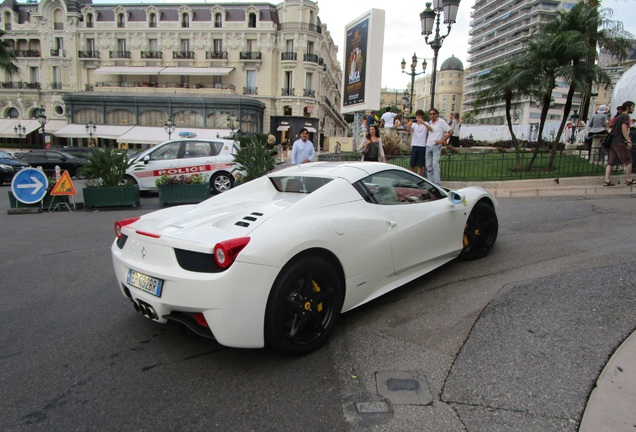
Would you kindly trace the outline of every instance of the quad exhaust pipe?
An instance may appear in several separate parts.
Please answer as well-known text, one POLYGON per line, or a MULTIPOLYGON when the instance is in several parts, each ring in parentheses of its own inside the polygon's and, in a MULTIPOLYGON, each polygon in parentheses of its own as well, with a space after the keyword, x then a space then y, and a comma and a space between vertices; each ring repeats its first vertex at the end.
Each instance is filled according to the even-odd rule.
POLYGON ((139 300, 133 300, 133 303, 135 310, 141 313, 148 318, 152 319, 154 320, 158 318, 158 315, 152 306, 146 303, 139 300))

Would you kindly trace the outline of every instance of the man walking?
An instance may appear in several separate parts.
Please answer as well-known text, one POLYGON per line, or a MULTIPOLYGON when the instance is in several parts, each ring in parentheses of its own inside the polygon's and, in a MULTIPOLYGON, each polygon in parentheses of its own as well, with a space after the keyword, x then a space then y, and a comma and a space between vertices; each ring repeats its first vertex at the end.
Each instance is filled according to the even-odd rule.
POLYGON ((631 101, 625 101, 621 107, 623 110, 621 114, 616 117, 613 123, 611 131, 612 139, 609 152, 608 163, 606 169, 604 186, 616 186, 610 179, 612 170, 618 161, 625 166, 626 183, 627 187, 636 184, 636 182, 632 177, 632 160, 630 152, 633 145, 631 141, 630 135, 631 115, 634 111, 635 104, 631 101))

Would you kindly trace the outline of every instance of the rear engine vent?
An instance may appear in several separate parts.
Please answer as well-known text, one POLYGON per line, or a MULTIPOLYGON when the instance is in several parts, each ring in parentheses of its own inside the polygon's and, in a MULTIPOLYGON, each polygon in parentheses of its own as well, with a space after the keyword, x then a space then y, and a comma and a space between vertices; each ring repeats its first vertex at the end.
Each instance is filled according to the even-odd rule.
POLYGON ((235 225, 246 228, 250 226, 250 222, 254 222, 258 220, 258 217, 262 217, 264 213, 257 212, 253 212, 249 215, 245 216, 239 221, 235 223, 235 225))

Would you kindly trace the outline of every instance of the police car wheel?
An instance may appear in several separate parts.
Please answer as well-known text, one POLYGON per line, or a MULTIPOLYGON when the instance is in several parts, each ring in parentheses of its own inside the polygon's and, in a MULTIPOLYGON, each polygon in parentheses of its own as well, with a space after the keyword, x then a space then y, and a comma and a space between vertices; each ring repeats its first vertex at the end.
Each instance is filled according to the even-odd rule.
POLYGON ((224 192, 232 188, 233 179, 231 175, 223 172, 220 172, 213 175, 210 181, 211 185, 212 193, 216 194, 224 192))

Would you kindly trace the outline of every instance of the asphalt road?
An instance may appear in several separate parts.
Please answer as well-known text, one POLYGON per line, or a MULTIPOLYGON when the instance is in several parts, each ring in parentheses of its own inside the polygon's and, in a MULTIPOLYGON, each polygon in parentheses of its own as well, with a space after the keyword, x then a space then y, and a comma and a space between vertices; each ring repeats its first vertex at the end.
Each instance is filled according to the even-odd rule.
POLYGON ((6 185, 0 191, 0 309, 0 429, 4 431, 227 430, 244 431, 576 431, 594 382, 614 349, 636 328, 636 273, 633 253, 636 236, 633 196, 500 199, 500 236, 494 251, 482 261, 452 263, 344 316, 329 345, 304 358, 287 358, 261 350, 231 350, 192 335, 175 325, 158 325, 138 315, 116 287, 109 253, 114 221, 159 208, 157 197, 142 198, 142 208, 15 215, 7 215, 6 185))

